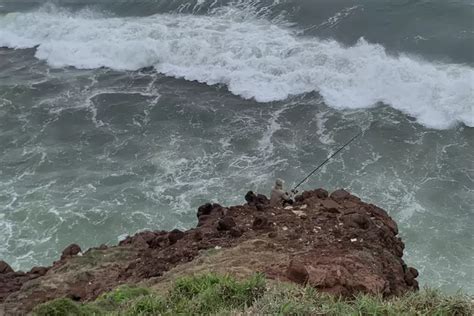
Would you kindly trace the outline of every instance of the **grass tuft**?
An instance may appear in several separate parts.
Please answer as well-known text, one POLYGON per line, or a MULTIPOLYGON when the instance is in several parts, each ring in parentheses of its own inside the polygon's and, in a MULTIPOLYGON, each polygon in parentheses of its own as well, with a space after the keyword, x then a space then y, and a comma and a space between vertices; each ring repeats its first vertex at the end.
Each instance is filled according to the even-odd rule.
POLYGON ((92 305, 87 305, 79 304, 67 298, 60 298, 40 305, 36 307, 33 311, 34 315, 41 316, 95 316, 104 315, 103 311, 96 307, 92 305))
POLYGON ((473 315, 472 298, 462 294, 446 295, 436 290, 428 289, 415 293, 410 293, 397 298, 385 299, 379 296, 360 295, 351 300, 346 300, 319 292, 313 288, 284 283, 267 283, 261 273, 239 282, 234 277, 211 274, 199 275, 177 279, 170 291, 164 296, 159 296, 144 288, 129 286, 122 286, 101 296, 94 302, 79 304, 68 299, 59 299, 40 305, 34 310, 34 314, 40 316, 84 316, 89 315, 106 316, 196 315, 325 315, 329 316, 348 315, 359 316, 363 315, 382 316, 414 315, 461 316, 473 315))
POLYGON ((116 308, 141 296, 150 295, 151 293, 149 289, 133 286, 125 285, 117 288, 110 292, 101 295, 95 302, 96 305, 103 309, 108 310, 115 310, 116 308))
POLYGON ((241 309, 250 305, 264 293, 265 289, 265 280, 263 276, 258 274, 244 281, 240 282, 229 276, 219 276, 210 274, 201 276, 181 278, 177 281, 169 296, 169 307, 176 313, 192 314, 215 313, 224 309, 235 308, 241 309))

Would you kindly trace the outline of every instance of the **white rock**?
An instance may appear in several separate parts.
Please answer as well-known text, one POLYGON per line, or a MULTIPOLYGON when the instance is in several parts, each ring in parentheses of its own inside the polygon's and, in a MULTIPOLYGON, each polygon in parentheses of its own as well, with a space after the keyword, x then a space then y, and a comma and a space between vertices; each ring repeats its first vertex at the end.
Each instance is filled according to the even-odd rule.
POLYGON ((302 211, 295 210, 291 211, 296 215, 302 217, 306 216, 306 213, 302 211))
POLYGON ((357 240, 357 238, 354 238, 349 241, 353 242, 356 242, 357 240))

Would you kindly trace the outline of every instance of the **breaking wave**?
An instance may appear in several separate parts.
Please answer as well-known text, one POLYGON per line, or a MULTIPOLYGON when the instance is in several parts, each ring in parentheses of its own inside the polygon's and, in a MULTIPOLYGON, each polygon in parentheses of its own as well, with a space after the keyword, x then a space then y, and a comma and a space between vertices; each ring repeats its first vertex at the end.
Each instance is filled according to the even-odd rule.
POLYGON ((72 12, 50 6, 26 13, 11 13, 0 17, 0 46, 19 49, 36 47, 36 57, 55 67, 71 66, 86 69, 105 67, 120 70, 134 70, 151 66, 164 75, 196 81, 210 85, 225 84, 230 92, 243 98, 264 102, 284 100, 290 96, 316 91, 323 97, 327 105, 340 109, 351 109, 371 107, 381 103, 386 104, 416 118, 419 123, 431 128, 446 129, 460 122, 474 128, 473 84, 474 68, 464 65, 436 63, 425 61, 417 57, 406 55, 392 56, 380 45, 369 43, 362 38, 353 46, 346 47, 336 41, 300 36, 298 30, 281 21, 275 22, 251 13, 249 9, 228 6, 214 10, 210 15, 158 14, 146 17, 116 17, 86 9, 78 12, 72 12))

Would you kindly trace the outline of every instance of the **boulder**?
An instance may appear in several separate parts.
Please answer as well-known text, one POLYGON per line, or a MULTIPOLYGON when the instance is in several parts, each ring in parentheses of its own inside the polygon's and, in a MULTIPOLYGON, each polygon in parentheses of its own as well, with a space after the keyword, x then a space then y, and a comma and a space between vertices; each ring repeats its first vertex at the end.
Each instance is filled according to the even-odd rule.
POLYGON ((306 284, 309 278, 309 274, 304 264, 295 260, 291 260, 286 272, 286 275, 288 279, 294 282, 299 284, 304 285, 306 284))
POLYGON ((174 229, 168 234, 168 238, 170 245, 175 244, 178 240, 182 239, 185 235, 185 233, 178 229, 174 229))
POLYGON ((243 234, 242 230, 237 227, 234 227, 230 229, 230 234, 232 237, 236 237, 237 238, 242 236, 243 234))
POLYGON ((313 191, 316 196, 321 199, 327 198, 329 195, 328 191, 325 190, 321 188, 319 188, 313 191))
POLYGON ((340 189, 331 193, 330 198, 336 200, 342 200, 350 197, 350 193, 344 190, 344 189, 340 189))
POLYGON ((357 213, 353 213, 345 216, 343 218, 344 225, 347 227, 359 228, 364 229, 368 229, 371 225, 371 221, 369 217, 368 216, 357 213))
POLYGON ((15 272, 14 271, 10 266, 10 265, 5 262, 6 261, 0 260, 0 274, 4 274, 9 273, 15 272))
POLYGON ((65 258, 74 256, 78 254, 82 251, 79 245, 75 244, 71 244, 62 251, 61 259, 65 259, 65 258))
POLYGON ((206 203, 198 208, 197 217, 199 218, 203 215, 209 215, 213 212, 217 210, 221 210, 222 208, 222 206, 218 204, 216 204, 206 203))
POLYGON ((263 229, 267 227, 268 225, 268 220, 266 217, 262 216, 256 216, 251 227, 255 230, 263 229))
POLYGON ((218 221, 217 226, 217 230, 222 231, 227 231, 236 226, 236 224, 232 217, 228 216, 226 216, 218 221))
POLYGON ((38 276, 42 276, 46 274, 48 272, 49 268, 45 267, 33 267, 30 271, 31 274, 37 274, 38 276))
POLYGON ((320 205, 321 205, 323 210, 327 212, 334 213, 338 213, 340 208, 341 208, 341 205, 336 202, 332 200, 326 199, 328 200, 321 200, 320 205))
POLYGON ((261 209, 262 207, 262 205, 270 204, 268 198, 264 195, 260 194, 256 195, 253 191, 249 191, 245 196, 245 199, 249 205, 254 206, 260 206, 261 209))

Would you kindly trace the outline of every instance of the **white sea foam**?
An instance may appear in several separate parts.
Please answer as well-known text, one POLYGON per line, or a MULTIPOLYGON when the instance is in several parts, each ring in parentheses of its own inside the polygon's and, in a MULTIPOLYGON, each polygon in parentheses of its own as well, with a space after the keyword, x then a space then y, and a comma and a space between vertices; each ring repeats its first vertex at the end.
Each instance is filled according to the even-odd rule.
POLYGON ((35 12, 9 14, 0 18, 0 46, 15 48, 37 47, 36 57, 45 60, 53 67, 73 66, 79 68, 109 67, 120 70, 133 70, 152 65, 162 74, 208 84, 225 84, 231 92, 244 98, 264 102, 283 100, 291 96, 318 90, 329 106, 340 109, 349 109, 370 107, 382 102, 414 117, 423 125, 434 128, 447 128, 460 122, 472 127, 474 123, 473 91, 474 69, 466 65, 431 63, 408 55, 390 56, 382 46, 361 39, 353 47, 346 47, 335 41, 297 36, 298 30, 263 19, 235 7, 222 8, 207 16, 172 14, 159 14, 147 17, 110 17, 85 11, 74 13, 49 7, 35 12))

